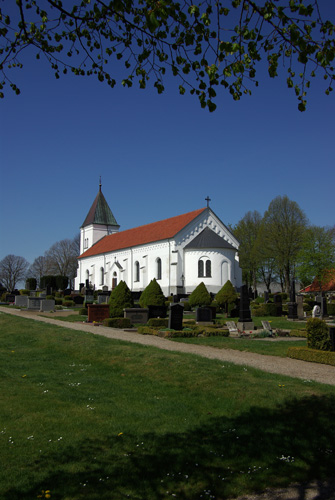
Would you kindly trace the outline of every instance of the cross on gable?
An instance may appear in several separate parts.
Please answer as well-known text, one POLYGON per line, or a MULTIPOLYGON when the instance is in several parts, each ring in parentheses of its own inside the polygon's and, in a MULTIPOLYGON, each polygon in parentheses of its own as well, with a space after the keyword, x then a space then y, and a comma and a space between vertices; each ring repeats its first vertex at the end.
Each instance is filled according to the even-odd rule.
POLYGON ((209 207, 209 203, 211 200, 208 195, 205 199, 206 202, 207 200, 207 207, 209 207))

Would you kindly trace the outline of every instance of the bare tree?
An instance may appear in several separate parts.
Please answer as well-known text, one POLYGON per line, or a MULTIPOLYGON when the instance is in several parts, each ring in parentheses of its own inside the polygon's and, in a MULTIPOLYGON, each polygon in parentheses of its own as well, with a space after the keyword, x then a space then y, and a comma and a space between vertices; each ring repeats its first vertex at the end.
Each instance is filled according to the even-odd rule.
POLYGON ((23 257, 10 254, 5 257, 0 263, 0 279, 8 291, 13 291, 18 283, 26 278, 26 276, 29 265, 28 261, 23 257))
POLYGON ((45 254, 44 258, 46 266, 46 273, 51 274, 66 276, 72 281, 76 275, 77 269, 77 261, 80 251, 79 252, 80 238, 78 234, 74 239, 65 239, 55 243, 50 248, 45 254))
POLYGON ((33 263, 30 267, 27 274, 27 277, 31 277, 36 278, 38 285, 39 285, 41 277, 45 275, 47 270, 46 265, 46 260, 44 256, 40 256, 35 259, 33 263))

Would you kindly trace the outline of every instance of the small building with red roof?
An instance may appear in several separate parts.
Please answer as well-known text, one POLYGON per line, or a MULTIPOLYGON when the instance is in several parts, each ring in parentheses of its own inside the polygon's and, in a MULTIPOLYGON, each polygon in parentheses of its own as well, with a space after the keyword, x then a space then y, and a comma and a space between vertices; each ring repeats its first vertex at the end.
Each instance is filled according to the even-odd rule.
POLYGON ((154 277, 157 280, 166 296, 179 293, 191 293, 200 282, 204 282, 209 292, 217 293, 228 279, 238 289, 242 284, 242 275, 238 259, 238 241, 227 227, 208 206, 184 214, 123 231, 122 232, 102 192, 100 183, 98 193, 80 229, 80 252, 75 288, 78 289, 88 281, 96 290, 106 286, 110 291, 122 280, 126 282, 131 291, 142 291, 154 277))
POLYGON ((320 288, 320 284, 318 280, 314 279, 313 283, 309 285, 301 290, 300 289, 300 293, 320 293, 320 291, 325 292, 335 292, 335 269, 330 269, 324 273, 324 278, 321 285, 321 291, 320 288))

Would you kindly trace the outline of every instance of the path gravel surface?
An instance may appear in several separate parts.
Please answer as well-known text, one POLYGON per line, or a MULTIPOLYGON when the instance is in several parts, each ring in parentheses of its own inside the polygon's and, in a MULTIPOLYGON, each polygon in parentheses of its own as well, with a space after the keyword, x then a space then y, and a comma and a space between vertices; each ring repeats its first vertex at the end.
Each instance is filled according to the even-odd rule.
MULTIPOLYGON (((179 343, 166 339, 154 336, 146 335, 140 335, 134 331, 127 331, 84 323, 64 323, 64 321, 51 318, 52 314, 48 313, 43 314, 29 311, 0 307, 0 311, 18 316, 32 319, 80 331, 89 332, 107 337, 113 339, 123 340, 144 345, 148 345, 169 351, 189 353, 204 357, 256 368, 272 373, 287 375, 306 380, 311 380, 325 384, 335 385, 335 367, 331 366, 291 359, 257 354, 229 349, 221 349, 193 344, 179 343)), ((69 313, 63 312, 64 316, 69 313)), ((61 315, 58 311, 56 315, 61 315)), ((285 338, 280 339, 282 342, 285 338)))
MULTIPOLYGON (((306 380, 312 380, 324 384, 335 385, 335 367, 285 358, 255 354, 256 353, 243 352, 230 349, 219 349, 211 347, 179 343, 163 338, 146 335, 140 335, 134 331, 126 331, 119 329, 115 329, 83 323, 69 323, 52 318, 50 313, 41 314, 36 312, 5 308, 0 306, 0 312, 30 319, 80 331, 87 332, 115 339, 156 347, 163 350, 188 353, 204 357, 256 368, 272 373, 286 375, 306 380)), ((335 470, 334 477, 327 481, 295 484, 287 488, 266 490, 256 495, 245 495, 234 500, 335 500, 335 470)), ((67 312, 61 313, 57 312, 58 316, 62 315, 66 316, 67 312)))

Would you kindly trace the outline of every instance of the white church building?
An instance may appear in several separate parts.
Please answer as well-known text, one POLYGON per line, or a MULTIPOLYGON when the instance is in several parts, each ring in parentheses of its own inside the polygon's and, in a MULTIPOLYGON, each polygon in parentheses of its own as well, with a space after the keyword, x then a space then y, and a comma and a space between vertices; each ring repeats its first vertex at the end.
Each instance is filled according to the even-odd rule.
POLYGON ((77 290, 88 281, 96 290, 107 286, 110 291, 122 280, 126 282, 131 291, 140 292, 155 278, 160 285, 164 295, 191 293, 199 283, 204 282, 209 292, 217 293, 229 279, 237 289, 242 285, 242 275, 238 259, 238 241, 212 210, 209 206, 181 215, 131 229, 121 231, 102 192, 100 182, 99 191, 80 229, 80 252, 75 288, 77 290))

